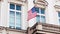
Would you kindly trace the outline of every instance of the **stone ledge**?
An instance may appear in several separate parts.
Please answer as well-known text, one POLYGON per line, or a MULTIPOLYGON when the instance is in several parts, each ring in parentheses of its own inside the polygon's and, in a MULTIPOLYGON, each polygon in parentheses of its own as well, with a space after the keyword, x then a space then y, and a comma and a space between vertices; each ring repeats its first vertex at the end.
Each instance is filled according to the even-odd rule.
POLYGON ((6 27, 0 26, 0 30, 3 31, 1 30, 12 31, 24 33, 27 33, 27 30, 22 30, 12 29, 8 27, 6 27))
POLYGON ((27 30, 21 30, 13 29, 6 27, 6 30, 11 31, 20 32, 24 33, 27 33, 27 30))
POLYGON ((39 22, 34 25, 32 27, 29 27, 28 32, 34 33, 35 32, 36 33, 37 31, 40 31, 40 32, 47 32, 47 33, 57 33, 57 34, 60 34, 60 25, 48 24, 47 23, 41 23, 39 22), (41 25, 42 29, 40 27, 39 28, 37 28, 38 27, 38 25, 41 25), (36 28, 37 28, 37 29, 36 28), (39 29, 40 28, 40 29, 39 29))

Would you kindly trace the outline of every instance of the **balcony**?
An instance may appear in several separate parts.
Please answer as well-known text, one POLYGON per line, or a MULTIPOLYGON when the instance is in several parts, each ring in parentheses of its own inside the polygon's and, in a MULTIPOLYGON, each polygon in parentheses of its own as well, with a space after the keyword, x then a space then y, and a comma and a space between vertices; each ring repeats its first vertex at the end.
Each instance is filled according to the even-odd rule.
POLYGON ((40 33, 47 34, 45 33, 50 33, 55 34, 53 33, 60 34, 60 26, 51 24, 41 23, 37 23, 33 26, 28 28, 28 32, 31 32, 27 34, 33 34, 40 33))

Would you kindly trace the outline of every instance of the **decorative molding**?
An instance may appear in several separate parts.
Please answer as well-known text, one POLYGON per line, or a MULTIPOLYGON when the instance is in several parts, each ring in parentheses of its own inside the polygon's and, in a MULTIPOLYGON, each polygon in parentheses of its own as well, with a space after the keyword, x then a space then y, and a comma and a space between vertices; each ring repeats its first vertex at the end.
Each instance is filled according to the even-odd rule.
POLYGON ((54 6, 56 11, 60 11, 60 6, 58 5, 56 5, 54 6))
POLYGON ((36 3, 39 4, 47 6, 48 5, 47 1, 43 0, 34 0, 35 5, 36 3))
POLYGON ((27 0, 17 0, 15 1, 20 1, 25 3, 27 0))
POLYGON ((21 5, 23 6, 24 4, 20 1, 16 1, 8 0, 8 3, 16 4, 21 5))
POLYGON ((25 30, 20 30, 14 29, 7 27, 6 26, 6 30, 9 31, 13 31, 18 32, 27 33, 27 31, 25 30))
POLYGON ((58 9, 60 9, 60 6, 58 5, 53 6, 58 9))
POLYGON ((47 4, 48 5, 47 1, 43 0, 34 0, 35 7, 44 8, 46 8, 47 4))

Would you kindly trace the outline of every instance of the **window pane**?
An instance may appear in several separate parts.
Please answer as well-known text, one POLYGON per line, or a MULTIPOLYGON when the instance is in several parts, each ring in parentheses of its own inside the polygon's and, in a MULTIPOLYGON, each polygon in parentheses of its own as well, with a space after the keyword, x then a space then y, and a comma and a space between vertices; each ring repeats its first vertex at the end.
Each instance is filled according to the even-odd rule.
POLYGON ((20 18, 19 19, 21 18, 21 13, 20 12, 16 12, 16 18, 20 18))
POLYGON ((21 6, 17 5, 16 6, 16 10, 21 10, 21 6))
POLYGON ((14 19, 15 21, 14 17, 10 17, 10 22, 14 23, 14 19))
POLYGON ((16 13, 16 28, 19 29, 21 28, 21 13, 17 12, 16 13))
POLYGON ((10 11, 10 17, 15 17, 15 12, 14 11, 10 11))
POLYGON ((44 23, 45 23, 45 16, 41 16, 41 22, 44 23))
POLYGON ((15 5, 14 4, 10 4, 10 9, 15 9, 15 5))
POLYGON ((12 28, 15 26, 14 19, 15 18, 11 17, 10 18, 9 26, 12 28))
POLYGON ((38 22, 40 22, 40 17, 41 16, 37 15, 36 20, 38 22))
POLYGON ((39 12, 39 8, 36 7, 35 10, 38 14, 39 12))
POLYGON ((10 28, 14 28, 15 24, 14 22, 15 20, 15 16, 14 18, 15 14, 13 11, 10 11, 10 14, 9 25, 10 28))
POLYGON ((58 12, 58 16, 60 17, 60 12, 58 12))
POLYGON ((41 14, 45 14, 45 9, 41 9, 41 14))
POLYGON ((39 14, 41 14, 41 8, 39 8, 39 14))
POLYGON ((59 25, 60 23, 60 18, 59 20, 59 25))

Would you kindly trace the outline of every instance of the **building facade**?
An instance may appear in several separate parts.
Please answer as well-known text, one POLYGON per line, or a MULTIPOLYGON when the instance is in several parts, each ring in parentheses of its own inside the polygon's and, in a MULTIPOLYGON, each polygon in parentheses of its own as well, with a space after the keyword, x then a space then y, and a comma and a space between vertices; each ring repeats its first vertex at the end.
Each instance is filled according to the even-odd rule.
MULTIPOLYGON (((0 34, 60 34, 60 0, 32 0, 31 3, 30 0, 0 0, 0 34), (37 12, 37 17, 36 15, 35 20, 30 21, 30 24, 27 20, 28 18, 28 10, 29 6, 31 6, 32 1, 33 1, 33 3, 35 7, 35 11, 37 12), (29 1, 30 3, 29 5, 29 1)), ((34 18, 33 17, 33 19, 34 19, 34 18)))

